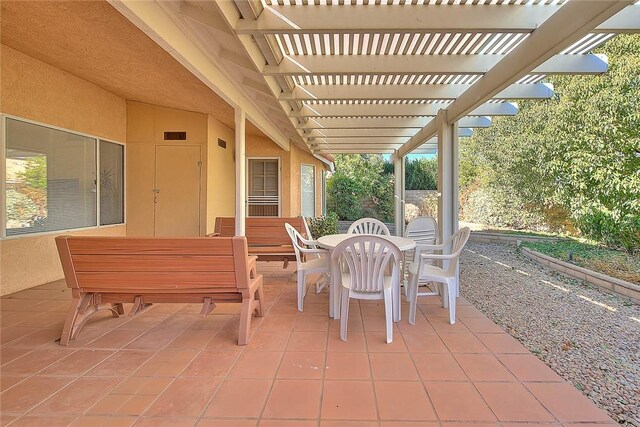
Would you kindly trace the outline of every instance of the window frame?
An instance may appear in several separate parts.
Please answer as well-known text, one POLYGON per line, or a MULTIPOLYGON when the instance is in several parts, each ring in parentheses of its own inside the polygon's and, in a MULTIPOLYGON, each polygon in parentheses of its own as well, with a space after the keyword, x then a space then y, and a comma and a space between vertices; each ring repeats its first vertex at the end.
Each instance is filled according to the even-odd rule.
POLYGON ((282 181, 281 158, 273 156, 274 157, 262 156, 253 156, 251 157, 246 157, 246 167, 245 165, 246 174, 245 181, 246 179, 245 188, 245 211, 247 217, 255 217, 250 215, 249 214, 249 202, 251 179, 251 174, 252 176, 250 165, 252 160, 277 160, 277 166, 278 174, 277 178, 278 182, 278 213, 277 217, 282 217, 282 181))
POLYGON ((126 166, 127 162, 126 147, 125 143, 49 124, 9 114, 2 113, 0 116, 0 162, 2 163, 4 172, 0 177, 0 240, 7 240, 32 237, 63 234, 67 232, 114 227, 126 226, 127 221, 126 214, 127 211, 126 206, 127 201, 126 192, 126 166), (6 142, 7 119, 15 120, 25 123, 73 134, 95 140, 96 153, 94 166, 96 173, 96 225, 76 228, 26 233, 7 236, 6 231, 6 158, 7 140, 6 142), (116 144, 123 147, 123 223, 100 225, 100 173, 100 142, 116 144))

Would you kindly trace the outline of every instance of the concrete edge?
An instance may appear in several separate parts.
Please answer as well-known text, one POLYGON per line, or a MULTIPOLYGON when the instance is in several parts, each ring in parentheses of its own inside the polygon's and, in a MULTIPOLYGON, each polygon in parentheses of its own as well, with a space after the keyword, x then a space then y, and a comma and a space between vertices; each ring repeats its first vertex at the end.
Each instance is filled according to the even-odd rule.
POLYGON ((486 243, 504 243, 517 245, 518 241, 531 242, 553 242, 563 239, 558 237, 550 237, 534 236, 513 234, 497 233, 477 231, 472 231, 469 240, 473 242, 486 243))
POLYGON ((629 282, 565 262, 558 259, 527 248, 522 247, 520 252, 525 256, 539 263, 555 270, 562 275, 587 282, 596 286, 606 291, 609 291, 630 299, 634 302, 640 304, 640 285, 629 282))

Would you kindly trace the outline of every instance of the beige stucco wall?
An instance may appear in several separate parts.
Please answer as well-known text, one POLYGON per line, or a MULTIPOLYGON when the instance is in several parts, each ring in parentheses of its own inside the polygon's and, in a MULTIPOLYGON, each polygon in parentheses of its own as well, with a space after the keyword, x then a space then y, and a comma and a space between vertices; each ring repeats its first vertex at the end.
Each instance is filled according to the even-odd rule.
MULTIPOLYGON (((123 99, 99 87, 5 46, 1 44, 0 49, 0 112, 88 134, 119 142, 126 142, 126 105, 123 99)), ((4 295, 62 278, 62 274, 54 242, 55 234, 34 236, 23 236, 5 239, 0 242, 0 294, 4 295)), ((125 226, 112 226, 88 229, 69 234, 124 235, 126 231, 125 226)))
POLYGON ((215 218, 219 216, 235 216, 235 162, 234 158, 235 152, 235 137, 234 130, 229 128, 211 116, 207 120, 207 190, 206 233, 214 232, 215 218), (226 149, 218 146, 218 137, 226 142, 226 149))
POLYGON ((201 176, 200 229, 200 234, 204 234, 206 226, 206 219, 204 206, 206 206, 207 182, 206 154, 207 146, 207 115, 132 101, 127 101, 127 164, 126 168, 127 178, 126 183, 127 205, 127 234, 131 236, 154 236, 154 206, 152 190, 155 186, 155 151, 157 146, 166 145, 200 145, 203 164, 201 176), (187 139, 183 141, 164 141, 164 131, 186 131, 187 139))

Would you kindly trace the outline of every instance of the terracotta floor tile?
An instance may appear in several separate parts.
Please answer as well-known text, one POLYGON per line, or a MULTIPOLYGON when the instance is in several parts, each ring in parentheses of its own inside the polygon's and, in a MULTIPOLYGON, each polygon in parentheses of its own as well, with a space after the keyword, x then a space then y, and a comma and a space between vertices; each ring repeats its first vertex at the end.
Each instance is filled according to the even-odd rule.
POLYGON ((209 330, 213 334, 221 329, 228 323, 232 316, 228 315, 213 315, 213 314, 203 318, 197 320, 189 326, 189 330, 209 330))
POLYGON ((297 420, 275 419, 266 419, 260 420, 258 426, 261 427, 317 427, 317 421, 305 420, 297 420))
POLYGON ((197 330, 187 329, 170 342, 167 348, 194 349, 202 349, 212 340, 215 335, 215 333, 210 330, 197 330))
POLYGON ((534 381, 555 382, 562 382, 564 380, 545 364, 532 354, 497 354, 496 357, 522 382, 534 381))
POLYGON ((146 416, 199 416, 202 411, 217 388, 219 384, 218 380, 206 378, 177 378, 158 398, 145 413, 146 416))
POLYGON ((19 376, 13 376, 5 375, 3 374, 0 379, 0 392, 2 392, 12 387, 20 382, 25 380, 25 379, 29 377, 19 376))
POLYGON ((148 330, 155 326, 163 320, 167 318, 167 314, 158 314, 148 311, 142 313, 137 315, 122 325, 117 328, 127 330, 132 329, 144 330, 148 330))
POLYGON ((27 376, 36 373, 66 356, 70 355, 74 350, 58 348, 60 349, 37 349, 22 357, 7 364, 2 367, 2 374, 19 375, 23 375, 27 376))
POLYGON ((220 419, 205 419, 200 420, 197 425, 197 427, 254 427, 258 424, 258 420, 242 420, 220 419))
POLYGON ((271 380, 249 380, 242 379, 238 380, 229 380, 223 383, 216 393, 211 403, 205 412, 205 416, 214 418, 218 417, 253 418, 259 417, 271 387, 271 380))
POLYGON ((503 381, 512 382, 517 380, 502 364, 493 354, 456 354, 455 357, 462 368, 470 379, 475 382, 482 381, 503 381))
MULTIPOLYGON (((380 317, 385 318, 385 306, 383 300, 377 301, 373 300, 361 305, 360 306, 361 313, 363 317, 380 317)), ((354 304, 353 300, 350 304, 354 304)))
POLYGON ((3 346, 18 348, 29 348, 36 349, 48 344, 55 344, 56 340, 60 338, 61 330, 60 328, 48 329, 23 328, 15 327, 10 327, 8 328, 2 328, 2 332, 0 332, 0 339, 4 340, 8 338, 15 338, 10 341, 2 342, 3 346), (18 331, 22 331, 18 336, 14 335, 18 333, 18 331))
POLYGON ((296 323, 296 315, 273 315, 271 316, 267 316, 263 321, 260 326, 260 330, 270 331, 277 332, 291 332, 294 328, 294 323, 296 323))
POLYGON ((193 427, 197 420, 197 418, 185 417, 142 417, 136 422, 135 426, 138 427, 193 427))
POLYGON ((181 332, 180 330, 168 329, 157 327, 146 332, 125 346, 126 349, 159 349, 164 347, 177 337, 181 332))
POLYGON ((370 381, 325 381, 323 395, 321 417, 324 419, 377 420, 377 414, 375 398, 373 386, 370 381))
POLYGON ((372 353, 369 356, 374 380, 419 380, 418 374, 411 358, 408 353, 372 353))
MULTIPOLYGON (((356 332, 364 332, 364 327, 362 317, 354 315, 352 316, 350 315, 348 319, 347 326, 347 333, 356 332)), ((339 319, 329 319, 329 330, 339 332, 341 327, 339 319)))
POLYGON ((138 330, 116 329, 105 334, 85 345, 86 348, 101 349, 119 349, 125 346, 144 332, 142 330, 138 330))
POLYGON ((421 301, 419 301, 419 309, 426 317, 431 318, 444 318, 448 319, 449 314, 449 310, 444 308, 441 303, 437 304, 426 304, 422 305, 421 301))
POLYGON ((287 348, 287 351, 325 351, 327 347, 327 332, 314 332, 294 331, 291 335, 287 348))
POLYGON ((129 427, 133 425, 137 419, 136 417, 116 416, 88 415, 84 415, 72 423, 70 427, 129 427))
POLYGON ((140 395, 149 395, 158 396, 173 380, 172 378, 164 377, 128 377, 120 383, 112 390, 111 394, 124 394, 131 395, 135 394, 140 395))
POLYGON ((277 376, 280 379, 322 379, 325 363, 326 352, 295 352, 285 352, 277 376))
POLYGON ((84 377, 78 379, 34 409, 32 413, 37 415, 50 414, 60 415, 77 414, 82 414, 113 389, 121 380, 121 378, 98 378, 84 377))
POLYGON ((446 345, 452 353, 487 353, 488 351, 486 347, 482 343, 474 334, 468 333, 441 333, 440 336, 446 345))
POLYGON ((500 421, 524 421, 528 422, 537 421, 554 421, 554 419, 549 413, 523 385, 519 383, 476 383, 477 388, 494 413, 500 421))
POLYGON ((118 395, 114 394, 108 394, 100 400, 87 411, 87 413, 92 414, 102 414, 107 415, 116 413, 120 408, 122 406, 130 399, 131 395, 127 395, 121 394, 118 395))
POLYGON ((247 346, 247 350, 259 350, 282 351, 286 346, 289 340, 291 333, 289 332, 275 332, 266 330, 264 331, 258 330, 251 338, 250 342, 247 346))
POLYGON ((500 334, 477 334, 478 337, 492 353, 522 353, 529 354, 528 350, 514 338, 504 332, 500 334))
POLYGON ((276 380, 262 416, 264 418, 300 418, 302 419, 317 418, 320 410, 320 398, 322 391, 322 382, 318 380, 276 380))
POLYGON ((462 321, 472 332, 477 333, 504 333, 505 331, 488 318, 484 317, 465 317, 462 321))
POLYGON ((375 388, 380 419, 391 420, 435 420, 436 418, 433 408, 422 383, 418 382, 376 381, 375 388))
MULTIPOLYGON (((380 423, 380 427, 440 427, 440 423, 433 421, 383 421, 380 423)), ((475 425, 469 427, 477 427, 479 427, 475 425)), ((498 425, 494 426, 498 427, 498 425)), ((484 426, 479 426, 480 427, 484 426)))
POLYGON ((282 352, 262 351, 245 351, 240 357, 230 373, 230 377, 237 378, 274 378, 280 364, 283 354, 282 352))
POLYGON ((576 389, 569 383, 564 382, 562 383, 529 383, 525 385, 541 403, 559 420, 563 422, 569 421, 578 422, 611 422, 610 417, 576 389))
POLYGON ((321 316, 299 316, 296 320, 294 327, 294 331, 301 331, 324 332, 329 330, 329 318, 325 315, 321 316))
POLYGON ((60 360, 42 371, 42 375, 80 375, 92 368, 113 354, 114 350, 79 350, 74 353, 60 360))
POLYGON ((496 419, 492 412, 474 386, 470 383, 436 382, 427 382, 425 385, 439 419, 443 421, 495 421, 496 419))
MULTIPOLYGON (((562 426, 565 427, 618 427, 621 425, 612 421, 611 422, 605 423, 563 423, 562 426)), ((516 427, 514 426, 504 426, 507 427, 516 427)))
POLYGON ((0 395, 0 406, 3 414, 11 414, 20 415, 24 413, 53 394, 72 381, 72 378, 32 376, 8 390, 0 395))
POLYGON ((132 395, 116 412, 117 414, 126 415, 141 415, 151 404, 155 400, 155 396, 147 395, 132 395))
POLYGON ((461 332, 468 333, 471 331, 467 327, 463 322, 458 320, 455 324, 450 324, 448 317, 427 317, 432 327, 439 333, 457 333, 461 332))
POLYGON ((149 350, 121 350, 99 364, 88 373, 89 376, 113 376, 118 377, 127 376, 140 367, 142 364, 153 356, 154 352, 149 350))
POLYGON ((393 340, 390 344, 386 342, 386 332, 377 332, 365 332, 367 346, 369 353, 384 352, 405 352, 408 351, 401 333, 394 333, 393 340))
POLYGON ((65 427, 71 425, 76 418, 76 416, 57 416, 53 417, 49 416, 44 417, 32 416, 24 416, 15 421, 11 426, 14 427, 65 427))
POLYGON ((365 336, 364 332, 349 331, 347 338, 347 341, 342 341, 339 332, 329 332, 329 335, 327 348, 328 352, 366 352, 367 348, 365 336))
POLYGON ((191 363, 187 366, 185 370, 181 372, 180 376, 185 377, 224 377, 231 369, 241 353, 234 351, 222 351, 206 350, 199 353, 191 363))
POLYGON ((435 334, 425 333, 423 334, 414 333, 410 334, 402 334, 408 349, 412 353, 449 353, 449 350, 442 340, 439 335, 435 334))
POLYGON ((419 374, 423 381, 469 381, 464 372, 455 359, 451 354, 439 354, 417 353, 412 356, 415 364, 418 370, 419 374))
MULTIPOLYGON (((368 332, 371 331, 386 331, 386 322, 385 317, 379 317, 368 316, 362 317, 364 328, 364 330, 368 332)), ((393 324, 394 332, 398 331, 395 321, 393 324)))
POLYGON ((33 350, 26 348, 9 348, 5 347, 0 349, 0 364, 4 365, 28 353, 33 350))
POLYGON ((305 301, 304 307, 304 311, 298 314, 303 317, 310 316, 315 317, 325 315, 323 316, 328 316, 328 303, 309 303, 309 301, 305 301))
POLYGON ((325 379, 358 380, 363 380, 370 379, 371 375, 369 359, 367 353, 327 352, 326 366, 325 371, 325 379))

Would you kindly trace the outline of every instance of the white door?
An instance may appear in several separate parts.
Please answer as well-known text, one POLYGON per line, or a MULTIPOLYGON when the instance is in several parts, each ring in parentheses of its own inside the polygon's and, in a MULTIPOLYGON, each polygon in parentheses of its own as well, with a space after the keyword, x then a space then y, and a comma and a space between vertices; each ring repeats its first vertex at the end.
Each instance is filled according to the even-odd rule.
POLYGON ((200 232, 200 173, 201 163, 200 146, 157 146, 156 151, 155 191, 154 216, 154 235, 161 237, 199 236, 200 232))

